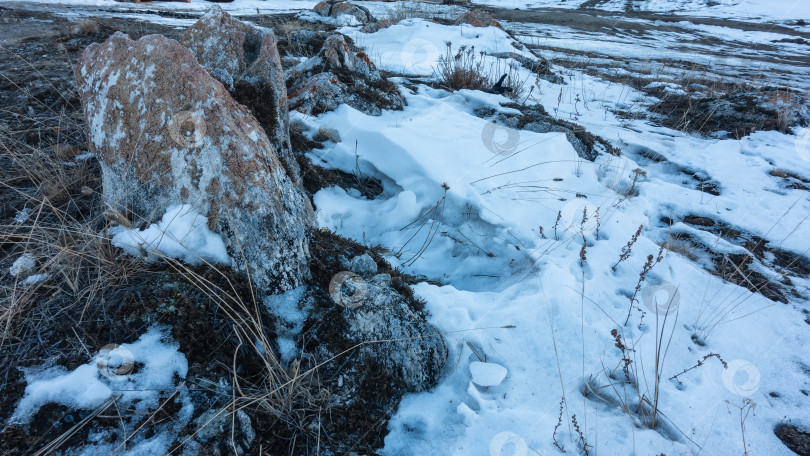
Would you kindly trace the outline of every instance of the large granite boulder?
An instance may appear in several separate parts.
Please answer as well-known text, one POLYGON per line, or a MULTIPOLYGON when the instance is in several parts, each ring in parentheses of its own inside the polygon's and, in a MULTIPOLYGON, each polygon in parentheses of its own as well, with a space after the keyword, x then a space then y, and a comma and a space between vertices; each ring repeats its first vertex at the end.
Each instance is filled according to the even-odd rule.
POLYGON ((271 30, 250 25, 235 19, 219 7, 215 6, 207 12, 180 37, 179 42, 190 49, 195 55, 200 64, 204 67, 230 91, 234 99, 248 108, 264 129, 294 182, 299 182, 299 166, 293 154, 289 138, 289 122, 287 94, 275 35, 271 30))
POLYGON ((137 223, 148 223, 160 218, 169 206, 187 204, 206 217, 208 228, 221 236, 232 259, 232 266, 241 271, 249 270, 253 285, 263 292, 285 291, 304 283, 309 276, 307 231, 315 221, 309 200, 292 180, 262 127, 245 107, 234 101, 228 91, 201 66, 192 52, 176 41, 159 35, 145 36, 135 42, 119 31, 103 43, 90 45, 84 52, 75 70, 79 95, 84 107, 90 147, 101 163, 103 192, 106 205, 137 223))

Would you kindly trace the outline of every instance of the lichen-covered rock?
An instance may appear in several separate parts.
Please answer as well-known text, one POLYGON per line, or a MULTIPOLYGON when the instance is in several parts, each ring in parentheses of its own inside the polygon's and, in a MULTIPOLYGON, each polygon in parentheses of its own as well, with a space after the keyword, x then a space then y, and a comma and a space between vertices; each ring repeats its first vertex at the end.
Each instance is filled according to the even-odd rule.
MULTIPOLYGON (((420 391, 432 387, 438 380, 447 357, 447 349, 442 336, 437 329, 428 323, 409 306, 407 300, 393 288, 391 276, 387 274, 378 274, 366 280, 356 276, 346 275, 354 281, 348 292, 360 295, 348 299, 357 305, 353 307, 339 307, 339 311, 330 313, 329 321, 319 326, 309 337, 314 337, 312 346, 317 359, 329 359, 353 347, 357 347, 351 358, 352 362, 339 362, 340 372, 349 380, 340 388, 346 393, 352 395, 362 394, 357 390, 372 375, 375 368, 380 369, 392 382, 385 388, 391 388, 393 397, 409 392, 420 391)), ((316 315, 310 318, 314 320, 320 318, 316 315)))
POLYGON ((290 106, 299 111, 309 114, 317 114, 330 111, 335 109, 340 105, 345 93, 346 85, 339 81, 336 75, 328 72, 318 74, 304 80, 291 91, 289 100, 290 106))
POLYGON ((248 107, 265 130, 275 149, 277 155, 281 158, 291 177, 295 182, 299 182, 300 169, 293 154, 289 138, 289 120, 287 94, 275 35, 271 30, 247 24, 235 19, 219 7, 215 6, 207 12, 180 37, 179 42, 190 49, 196 56, 200 64, 231 91, 235 100, 248 107))
POLYGON ((150 35, 134 41, 119 31, 103 43, 90 45, 84 52, 75 70, 79 95, 84 107, 90 147, 101 162, 103 191, 105 204, 139 223, 159 219, 168 207, 177 204, 187 204, 207 217, 208 228, 221 236, 237 270, 249 270, 253 285, 265 292, 285 291, 301 284, 309 277, 307 231, 315 221, 308 199, 292 181, 263 129, 247 109, 233 100, 227 90, 200 65, 192 52, 174 40, 158 35, 150 35))
POLYGON ((389 27, 396 24, 398 22, 393 19, 384 19, 374 22, 370 22, 362 26, 360 30, 361 33, 371 34, 389 27))
POLYGON ((500 23, 491 16, 491 15, 480 10, 475 9, 466 12, 461 15, 457 21, 459 24, 467 24, 476 27, 486 27, 493 26, 499 28, 503 28, 500 23))
POLYGON ((355 257, 351 260, 351 271, 362 276, 370 276, 376 274, 378 269, 376 262, 367 254, 363 254, 355 257))
POLYGON ((342 15, 350 15, 357 19, 359 23, 364 24, 372 22, 376 22, 376 20, 367 8, 362 6, 343 1, 325 0, 315 5, 313 10, 320 15, 326 17, 331 17, 336 18, 342 15))
POLYGON ((368 114, 379 115, 382 109, 402 109, 404 102, 395 84, 383 78, 375 65, 364 52, 355 52, 346 37, 340 34, 333 34, 326 39, 318 54, 285 71, 290 108, 308 114, 317 114, 334 109, 342 102, 368 114))

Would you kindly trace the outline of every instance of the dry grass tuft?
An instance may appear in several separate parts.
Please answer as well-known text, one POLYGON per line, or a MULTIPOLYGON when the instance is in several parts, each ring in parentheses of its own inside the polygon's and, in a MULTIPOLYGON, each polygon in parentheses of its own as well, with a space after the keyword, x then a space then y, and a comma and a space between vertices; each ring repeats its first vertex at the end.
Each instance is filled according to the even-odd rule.
POLYGON ((462 46, 454 53, 451 42, 446 42, 445 55, 440 57, 436 73, 440 85, 451 90, 469 89, 490 92, 504 75, 505 76, 500 86, 510 89, 503 94, 515 100, 521 99, 523 94, 526 81, 520 79, 518 73, 519 65, 512 63, 505 63, 505 59, 498 58, 495 62, 487 62, 485 52, 476 52, 475 47, 462 46))
POLYGON ((315 141, 322 142, 330 141, 334 143, 338 143, 342 141, 341 140, 339 133, 336 129, 330 127, 322 126, 314 133, 313 138, 315 141))
POLYGON ((100 28, 98 23, 94 20, 90 19, 85 19, 78 21, 78 23, 70 28, 70 34, 82 36, 87 35, 94 35, 98 33, 100 28))

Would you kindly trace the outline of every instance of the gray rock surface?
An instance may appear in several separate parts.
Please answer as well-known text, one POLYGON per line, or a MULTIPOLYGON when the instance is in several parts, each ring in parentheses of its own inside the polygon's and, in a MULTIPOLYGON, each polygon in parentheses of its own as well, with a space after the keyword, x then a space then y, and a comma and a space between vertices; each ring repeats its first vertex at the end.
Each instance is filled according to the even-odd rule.
POLYGON ((226 89, 201 66, 191 51, 174 40, 158 35, 150 35, 134 41, 119 31, 104 42, 91 45, 84 52, 75 70, 79 95, 84 108, 90 147, 101 163, 103 192, 106 205, 139 223, 150 223, 160 218, 169 206, 186 203, 208 218, 208 228, 221 236, 232 259, 232 266, 239 271, 249 270, 253 285, 262 292, 286 291, 304 283, 309 276, 307 230, 314 224, 314 216, 308 199, 290 177, 261 126, 246 108, 234 101, 226 89))
POLYGON ((271 30, 244 23, 232 17, 218 6, 214 6, 186 31, 178 41, 193 52, 201 65, 228 88, 236 101, 248 107, 265 130, 277 154, 282 160, 292 180, 298 183, 300 170, 292 151, 289 136, 289 121, 287 93, 275 35, 271 30))
POLYGON ((370 276, 376 274, 378 268, 376 263, 368 254, 365 254, 354 257, 351 262, 351 268, 352 272, 362 276, 370 276))
POLYGON ((341 15, 349 15, 355 17, 362 25, 370 22, 376 22, 376 20, 367 8, 362 6, 343 1, 326 0, 316 4, 313 10, 322 16, 336 18, 341 15))
POLYGON ((441 375, 447 356, 447 349, 442 336, 435 327, 426 322, 421 313, 415 311, 410 307, 407 299, 392 287, 390 274, 377 274, 364 282, 362 287, 353 286, 354 292, 362 289, 363 296, 352 296, 351 300, 359 300, 359 305, 354 308, 339 307, 339 312, 329 312, 329 319, 315 315, 314 320, 325 320, 314 333, 316 345, 312 344, 318 359, 328 359, 340 354, 351 348, 356 347, 349 356, 349 361, 338 361, 339 373, 349 379, 342 388, 344 393, 357 395, 351 391, 364 385, 375 375, 383 375, 391 379, 391 383, 380 387, 391 388, 391 397, 397 397, 407 392, 420 391, 434 386, 441 375), (374 373, 377 368, 381 372, 374 373))
POLYGON ((332 110, 343 102, 369 115, 380 115, 383 109, 402 109, 404 102, 395 84, 383 78, 375 65, 364 52, 354 52, 348 39, 340 34, 333 34, 325 40, 318 54, 295 66, 286 70, 284 75, 289 91, 289 108, 308 114, 318 114, 332 110))

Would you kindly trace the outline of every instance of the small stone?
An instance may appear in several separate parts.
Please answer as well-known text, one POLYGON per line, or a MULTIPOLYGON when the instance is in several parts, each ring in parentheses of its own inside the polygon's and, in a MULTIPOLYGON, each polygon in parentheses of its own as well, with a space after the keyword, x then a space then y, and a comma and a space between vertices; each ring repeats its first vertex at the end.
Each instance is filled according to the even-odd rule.
POLYGON ((351 268, 352 272, 362 276, 370 276, 376 274, 378 268, 376 263, 368 254, 365 254, 354 257, 351 262, 351 268))

